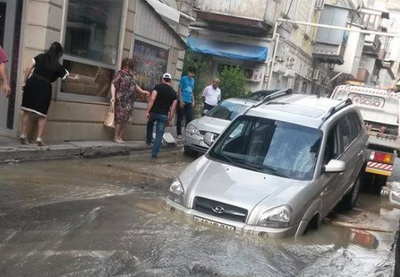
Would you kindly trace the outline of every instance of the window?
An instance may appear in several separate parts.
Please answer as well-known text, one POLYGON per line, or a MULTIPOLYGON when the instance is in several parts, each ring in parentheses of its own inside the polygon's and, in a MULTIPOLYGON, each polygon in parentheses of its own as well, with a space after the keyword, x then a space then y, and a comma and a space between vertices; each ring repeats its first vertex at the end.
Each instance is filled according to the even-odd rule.
POLYGON ((115 70, 119 68, 117 61, 120 38, 122 11, 124 0, 69 0, 64 45, 65 54, 63 63, 69 72, 80 75, 80 80, 66 80, 62 81, 61 92, 75 94, 105 97, 110 95, 110 83, 115 70))
POLYGON ((257 171, 289 178, 301 180, 308 180, 312 178, 318 155, 321 141, 321 134, 320 130, 310 128, 294 124, 269 119, 246 116, 239 116, 228 128, 217 142, 208 155, 213 158, 220 159, 237 166, 257 171))
POLYGON ((338 126, 336 125, 329 131, 326 144, 325 146, 324 157, 324 164, 327 164, 331 159, 335 159, 339 157, 339 156, 342 152, 339 145, 338 140, 338 126))
POLYGON ((340 120, 339 125, 341 135, 343 142, 343 148, 345 149, 358 137, 360 129, 360 124, 357 118, 358 118, 356 114, 351 113, 346 115, 340 120))
POLYGON ((117 59, 117 51, 119 43, 119 36, 121 23, 123 0, 70 0, 68 6, 68 10, 65 41, 65 53, 68 54, 111 65, 116 65, 117 59))

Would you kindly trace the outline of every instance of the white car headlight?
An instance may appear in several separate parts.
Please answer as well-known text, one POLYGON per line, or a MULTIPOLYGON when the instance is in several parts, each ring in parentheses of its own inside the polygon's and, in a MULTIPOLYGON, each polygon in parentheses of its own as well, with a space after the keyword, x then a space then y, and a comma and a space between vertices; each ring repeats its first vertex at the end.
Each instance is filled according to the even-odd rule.
POLYGON ((175 179, 170 186, 169 191, 169 198, 175 202, 181 204, 183 203, 183 199, 184 191, 183 187, 179 179, 175 179))
POLYGON ((283 228, 288 227, 292 218, 293 213, 291 208, 289 206, 285 205, 284 206, 280 206, 269 210, 263 213, 258 222, 258 226, 277 228, 283 228))
POLYGON ((188 132, 192 134, 199 135, 200 135, 200 133, 199 131, 196 127, 196 126, 190 123, 189 123, 186 128, 186 132, 188 132))

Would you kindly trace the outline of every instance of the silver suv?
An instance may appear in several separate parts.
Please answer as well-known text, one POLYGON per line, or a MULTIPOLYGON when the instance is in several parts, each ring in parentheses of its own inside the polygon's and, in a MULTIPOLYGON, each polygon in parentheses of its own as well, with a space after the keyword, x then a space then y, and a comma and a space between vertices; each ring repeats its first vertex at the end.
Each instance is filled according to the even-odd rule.
POLYGON ((357 108, 350 100, 342 101, 307 95, 293 94, 288 89, 274 93, 250 108, 231 123, 213 144, 207 153, 188 166, 170 186, 167 203, 172 211, 180 211, 196 221, 243 233, 247 232, 268 237, 277 237, 298 236, 313 228, 318 227, 324 217, 335 207, 350 209, 354 206, 359 193, 360 179, 368 154, 366 147, 368 137, 360 114, 357 108))

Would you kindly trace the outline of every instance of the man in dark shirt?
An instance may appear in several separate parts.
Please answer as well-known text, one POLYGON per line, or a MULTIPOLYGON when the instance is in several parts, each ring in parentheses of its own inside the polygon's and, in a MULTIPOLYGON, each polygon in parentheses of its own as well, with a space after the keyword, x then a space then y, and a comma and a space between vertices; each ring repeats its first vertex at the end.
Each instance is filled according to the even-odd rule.
POLYGON ((149 144, 151 143, 153 131, 154 123, 156 123, 156 135, 152 149, 151 155, 153 158, 157 157, 161 145, 164 132, 166 126, 172 126, 177 103, 177 95, 176 91, 172 88, 171 83, 171 76, 169 73, 165 73, 162 77, 162 83, 155 86, 151 94, 151 96, 147 106, 146 115, 148 121, 147 126, 146 143, 149 144))

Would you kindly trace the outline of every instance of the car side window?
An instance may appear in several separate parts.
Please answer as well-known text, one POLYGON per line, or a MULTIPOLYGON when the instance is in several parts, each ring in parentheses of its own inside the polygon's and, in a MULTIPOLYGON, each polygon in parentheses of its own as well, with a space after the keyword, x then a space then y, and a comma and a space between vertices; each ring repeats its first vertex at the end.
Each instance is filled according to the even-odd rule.
POLYGON ((360 124, 357 118, 357 115, 353 113, 349 113, 344 116, 343 117, 339 122, 340 133, 343 143, 343 148, 345 149, 358 137, 360 130, 360 124))
POLYGON ((326 164, 332 159, 336 159, 341 153, 340 146, 338 138, 339 138, 338 133, 338 125, 336 125, 329 131, 328 135, 324 153, 324 164, 326 164))
POLYGON ((346 149, 351 143, 353 141, 351 129, 351 123, 350 119, 348 115, 347 115, 340 119, 338 125, 339 125, 340 133, 342 140, 343 144, 343 148, 346 149))
POLYGON ((361 128, 361 123, 359 119, 359 118, 356 113, 351 113, 350 115, 351 127, 352 135, 353 139, 355 139, 359 136, 361 128))

